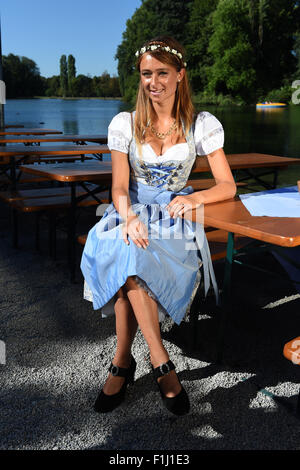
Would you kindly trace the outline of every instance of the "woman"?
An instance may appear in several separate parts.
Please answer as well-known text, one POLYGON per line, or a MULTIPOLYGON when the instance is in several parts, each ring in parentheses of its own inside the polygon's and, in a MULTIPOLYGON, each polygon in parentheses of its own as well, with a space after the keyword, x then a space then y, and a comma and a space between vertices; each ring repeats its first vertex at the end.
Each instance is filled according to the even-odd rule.
POLYGON ((116 321, 117 348, 109 370, 108 378, 95 403, 94 409, 99 412, 112 411, 124 400, 127 385, 133 382, 136 363, 131 354, 131 346, 139 325, 149 348, 154 378, 158 386, 163 403, 168 410, 177 415, 188 413, 190 406, 188 396, 176 375, 175 368, 162 342, 159 321, 163 315, 170 315, 178 325, 187 311, 200 281, 202 263, 206 292, 211 278, 216 291, 215 280, 207 242, 202 225, 194 223, 184 217, 204 204, 233 197, 237 189, 223 150, 223 128, 219 121, 208 112, 203 112, 194 118, 182 46, 172 38, 162 37, 147 42, 136 54, 140 80, 135 113, 120 113, 112 119, 108 133, 108 145, 111 151, 112 167, 112 202, 100 222, 89 232, 82 259, 81 267, 90 295, 85 297, 93 301, 94 309, 102 308, 102 314, 113 301, 116 321), (216 184, 213 188, 199 192, 193 192, 192 188, 185 186, 197 154, 207 156, 216 184))

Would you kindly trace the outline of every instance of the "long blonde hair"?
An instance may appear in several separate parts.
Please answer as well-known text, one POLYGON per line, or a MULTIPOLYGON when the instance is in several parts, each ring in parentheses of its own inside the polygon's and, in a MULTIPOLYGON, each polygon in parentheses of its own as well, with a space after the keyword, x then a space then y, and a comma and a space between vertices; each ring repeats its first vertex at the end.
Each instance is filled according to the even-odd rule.
MULTIPOLYGON (((172 114, 176 121, 179 132, 178 139, 184 135, 184 131, 182 127, 182 121, 187 133, 191 127, 193 120, 194 109, 191 98, 191 93, 187 73, 184 73, 182 80, 178 84, 172 114)), ((178 72, 185 66, 184 59, 184 48, 173 38, 165 36, 166 37, 158 37, 146 42, 143 47, 147 48, 152 45, 159 45, 164 47, 168 47, 175 50, 181 54, 181 58, 177 55, 160 48, 153 50, 147 50, 147 54, 149 54, 161 62, 174 67, 178 72)), ((154 120, 155 114, 151 99, 147 96, 140 81, 139 86, 136 103, 135 123, 134 124, 136 141, 139 147, 144 141, 146 130, 150 122, 154 120)), ((137 70, 140 71, 140 64, 143 54, 140 54, 137 60, 137 70)))

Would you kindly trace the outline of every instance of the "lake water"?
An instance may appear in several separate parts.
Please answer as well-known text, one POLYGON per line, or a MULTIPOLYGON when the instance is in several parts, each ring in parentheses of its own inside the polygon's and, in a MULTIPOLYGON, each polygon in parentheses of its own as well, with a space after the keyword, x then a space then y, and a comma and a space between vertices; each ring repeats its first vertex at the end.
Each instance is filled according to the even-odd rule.
MULTIPOLYGON (((205 106, 204 110, 210 111, 222 122, 225 132, 225 144, 224 148, 226 153, 241 153, 256 152, 291 157, 300 157, 300 105, 293 105, 285 109, 259 110, 254 107, 223 107, 205 106)), ((5 123, 22 124, 28 127, 42 127, 60 130, 67 134, 107 134, 107 128, 113 116, 122 111, 128 110, 128 106, 119 100, 85 99, 31 99, 27 100, 7 100, 5 107, 5 123)), ((300 165, 292 168, 287 172, 283 172, 284 180, 292 184, 300 178, 300 165)))

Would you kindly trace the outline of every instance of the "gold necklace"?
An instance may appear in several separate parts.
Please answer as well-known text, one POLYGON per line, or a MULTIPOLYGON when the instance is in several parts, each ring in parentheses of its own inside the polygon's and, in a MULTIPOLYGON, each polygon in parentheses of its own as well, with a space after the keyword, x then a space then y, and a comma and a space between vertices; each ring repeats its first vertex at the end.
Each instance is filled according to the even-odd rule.
POLYGON ((168 136, 177 128, 177 124, 175 118, 174 121, 168 131, 164 133, 158 132, 154 127, 152 123, 151 125, 151 132, 160 139, 164 139, 168 136))

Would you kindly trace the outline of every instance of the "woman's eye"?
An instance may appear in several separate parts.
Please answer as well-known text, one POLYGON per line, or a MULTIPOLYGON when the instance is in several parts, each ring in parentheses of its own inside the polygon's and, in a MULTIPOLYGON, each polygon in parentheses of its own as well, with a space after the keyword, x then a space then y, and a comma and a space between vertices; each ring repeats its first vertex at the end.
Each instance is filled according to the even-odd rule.
POLYGON ((141 74, 145 77, 150 77, 151 75, 152 74, 148 72, 144 72, 141 74))

